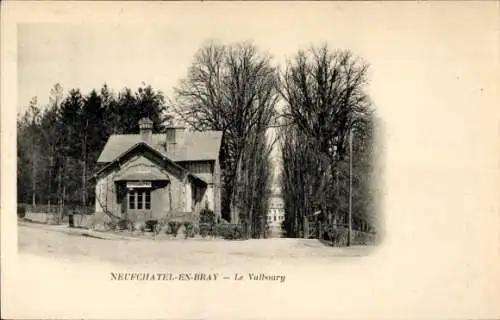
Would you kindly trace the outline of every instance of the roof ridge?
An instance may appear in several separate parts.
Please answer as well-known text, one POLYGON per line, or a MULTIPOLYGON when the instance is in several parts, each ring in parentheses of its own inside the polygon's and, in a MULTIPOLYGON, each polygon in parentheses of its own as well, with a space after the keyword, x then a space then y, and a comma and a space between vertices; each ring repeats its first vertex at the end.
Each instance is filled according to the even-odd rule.
MULTIPOLYGON (((163 153, 173 160, 179 161, 213 160, 218 158, 222 136, 222 131, 210 130, 204 131, 188 131, 183 142, 178 145, 175 150, 169 151, 161 147, 166 139, 166 133, 153 133, 152 140, 146 143, 157 151, 163 153)), ((98 162, 111 162, 123 152, 135 144, 143 141, 140 134, 134 133, 128 134, 112 134, 108 139, 98 159, 98 162)))

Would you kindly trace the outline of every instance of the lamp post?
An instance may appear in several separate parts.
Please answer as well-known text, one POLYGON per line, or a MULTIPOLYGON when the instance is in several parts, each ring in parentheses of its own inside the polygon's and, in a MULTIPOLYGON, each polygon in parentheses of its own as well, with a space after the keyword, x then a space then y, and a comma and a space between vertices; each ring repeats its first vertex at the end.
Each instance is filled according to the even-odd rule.
POLYGON ((348 241, 347 246, 351 246, 352 230, 352 155, 353 157, 352 153, 353 131, 354 131, 351 127, 349 134, 349 200, 348 221, 348 241))

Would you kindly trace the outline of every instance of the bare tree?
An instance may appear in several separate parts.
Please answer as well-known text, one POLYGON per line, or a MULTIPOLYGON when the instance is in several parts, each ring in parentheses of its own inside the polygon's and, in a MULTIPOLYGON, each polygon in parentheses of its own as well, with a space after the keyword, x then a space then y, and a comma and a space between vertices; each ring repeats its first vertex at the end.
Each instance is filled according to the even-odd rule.
MULTIPOLYGON (((283 171, 281 177, 287 215, 285 219, 285 228, 290 236, 307 236, 308 218, 316 211, 323 213, 319 220, 342 220, 345 215, 346 191, 346 157, 351 157, 347 149, 349 132, 355 128, 362 134, 369 126, 372 111, 370 100, 364 90, 367 79, 368 65, 347 50, 332 51, 327 46, 313 47, 307 51, 300 50, 294 58, 287 63, 281 78, 280 92, 285 102, 283 116, 289 125, 281 130, 282 140, 281 145, 283 160, 283 171)), ((355 186, 357 191, 366 189, 366 184, 359 178, 355 186)), ((365 146, 373 141, 364 139, 365 146)))
POLYGON ((311 142, 318 145, 319 151, 325 155, 332 161, 340 160, 345 156, 346 152, 348 134, 355 122, 360 121, 357 115, 369 112, 370 108, 370 101, 364 90, 364 86, 367 82, 368 65, 347 50, 332 51, 326 46, 318 48, 312 48, 308 51, 299 51, 293 60, 288 62, 281 80, 281 95, 286 103, 284 116, 296 125, 298 129, 311 138, 311 142))
MULTIPOLYGON (((174 103, 178 115, 195 130, 218 130, 223 132, 220 159, 223 179, 222 184, 222 217, 230 221, 233 198, 239 191, 234 189, 238 176, 238 171, 247 170, 248 166, 238 168, 239 164, 243 165, 243 156, 255 148, 248 142, 266 130, 275 114, 275 106, 278 100, 277 81, 277 71, 271 64, 271 56, 259 52, 254 44, 246 42, 227 45, 210 43, 201 48, 195 56, 193 63, 189 70, 188 75, 175 90, 175 99, 174 103)), ((253 183, 248 181, 243 184, 253 183)))

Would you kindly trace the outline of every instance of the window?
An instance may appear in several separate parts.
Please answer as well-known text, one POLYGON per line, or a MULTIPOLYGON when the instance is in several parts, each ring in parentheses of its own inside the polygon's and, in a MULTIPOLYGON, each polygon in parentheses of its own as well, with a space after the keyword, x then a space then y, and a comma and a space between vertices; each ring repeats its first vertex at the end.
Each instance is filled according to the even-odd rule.
POLYGON ((274 221, 276 221, 276 216, 274 216, 274 221))
POLYGON ((148 190, 146 191, 145 192, 145 209, 150 209, 151 203, 150 195, 150 191, 148 190))
POLYGON ((129 209, 135 209, 135 192, 131 191, 128 196, 129 202, 129 209))
POLYGON ((143 194, 142 192, 138 192, 137 195, 137 209, 142 209, 143 207, 143 194))
POLYGON ((140 210, 144 209, 149 210, 151 207, 151 197, 150 190, 138 189, 140 190, 133 190, 129 191, 128 196, 128 209, 135 210, 135 209, 140 210))

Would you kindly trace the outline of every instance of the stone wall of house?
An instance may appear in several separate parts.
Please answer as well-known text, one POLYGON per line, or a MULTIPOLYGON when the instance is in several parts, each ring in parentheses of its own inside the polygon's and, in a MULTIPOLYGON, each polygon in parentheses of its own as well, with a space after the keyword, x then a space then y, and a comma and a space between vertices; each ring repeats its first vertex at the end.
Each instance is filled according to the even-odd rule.
POLYGON ((170 199, 170 203, 168 207, 168 209, 163 211, 186 211, 185 204, 184 205, 185 193, 184 182, 178 179, 175 178, 171 180, 169 194, 170 199))
POLYGON ((168 190, 169 186, 154 187, 151 193, 151 212, 152 210, 151 219, 162 219, 164 210, 169 207, 170 203, 169 195, 168 190))
POLYGON ((206 208, 204 207, 208 205, 208 208, 213 211, 215 212, 215 208, 214 207, 215 203, 214 194, 214 186, 213 184, 209 184, 205 190, 203 197, 201 201, 201 208, 206 208))
POLYGON ((121 203, 118 201, 116 193, 116 187, 114 181, 114 176, 116 175, 116 171, 112 171, 111 173, 106 176, 102 177, 97 180, 96 187, 96 197, 95 210, 97 213, 108 212, 114 215, 119 216, 121 215, 121 203))

